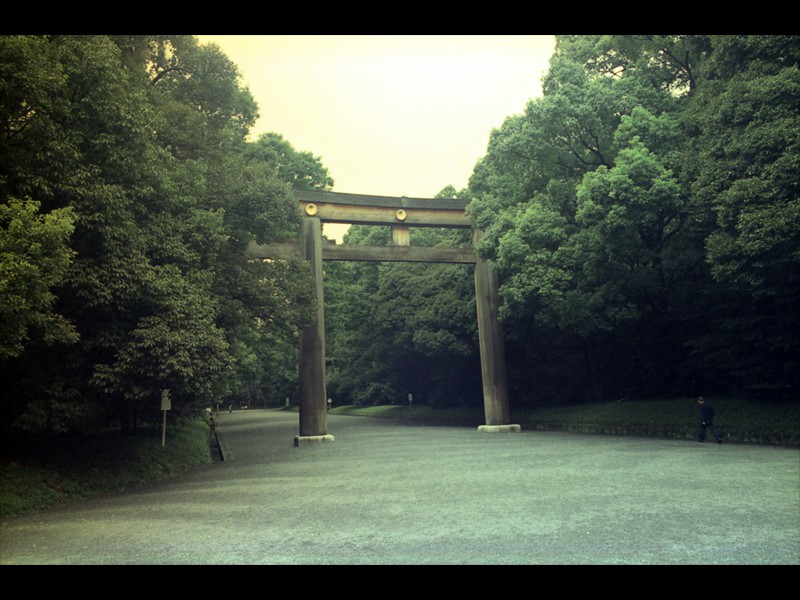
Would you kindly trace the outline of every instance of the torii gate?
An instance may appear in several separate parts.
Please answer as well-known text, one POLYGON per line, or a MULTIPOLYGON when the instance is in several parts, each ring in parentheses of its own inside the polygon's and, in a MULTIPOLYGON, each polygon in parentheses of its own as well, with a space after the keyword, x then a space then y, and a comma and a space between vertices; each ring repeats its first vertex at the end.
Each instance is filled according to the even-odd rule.
POLYGON ((261 245, 251 243, 247 252, 249 258, 275 258, 298 252, 309 261, 316 286, 317 317, 300 335, 299 378, 299 435, 294 438, 295 446, 335 440, 327 431, 327 400, 325 376, 324 302, 322 264, 324 260, 431 262, 475 265, 475 287, 485 415, 486 424, 478 427, 482 431, 501 432, 520 431, 521 427, 510 423, 505 354, 501 328, 497 317, 498 301, 496 274, 490 262, 479 258, 472 247, 411 247, 409 226, 473 229, 473 244, 480 235, 465 211, 468 202, 463 200, 372 196, 329 192, 296 190, 295 194, 303 215, 298 242, 261 245), (349 246, 322 242, 322 226, 324 222, 391 226, 393 246, 349 246))

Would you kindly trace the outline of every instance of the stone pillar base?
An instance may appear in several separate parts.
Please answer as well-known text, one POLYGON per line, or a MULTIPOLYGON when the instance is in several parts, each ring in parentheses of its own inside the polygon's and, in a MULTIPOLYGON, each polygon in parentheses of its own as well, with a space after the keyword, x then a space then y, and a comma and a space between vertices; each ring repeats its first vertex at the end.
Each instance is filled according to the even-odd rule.
POLYGON ((478 427, 478 431, 493 432, 499 432, 503 433, 506 432, 521 432, 521 426, 517 424, 509 424, 507 425, 482 425, 478 427))
POLYGON ((296 436, 294 439, 294 446, 298 447, 302 445, 308 445, 316 443, 333 442, 335 438, 333 435, 327 434, 328 435, 306 436, 296 436))

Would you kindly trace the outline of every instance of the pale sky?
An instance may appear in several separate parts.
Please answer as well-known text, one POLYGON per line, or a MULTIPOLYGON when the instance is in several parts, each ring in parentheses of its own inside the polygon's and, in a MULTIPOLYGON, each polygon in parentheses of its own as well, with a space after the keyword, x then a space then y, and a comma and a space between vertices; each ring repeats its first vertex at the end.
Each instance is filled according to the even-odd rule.
POLYGON ((334 181, 333 191, 384 196, 432 197, 449 184, 460 190, 465 187, 477 161, 485 155, 491 130, 500 127, 506 117, 522 113, 528 100, 541 95, 541 80, 546 71, 555 44, 553 36, 315 35, 197 35, 200 43, 215 42, 239 69, 244 83, 258 103, 260 117, 252 131, 253 138, 271 131, 282 135, 297 150, 318 156, 334 181))

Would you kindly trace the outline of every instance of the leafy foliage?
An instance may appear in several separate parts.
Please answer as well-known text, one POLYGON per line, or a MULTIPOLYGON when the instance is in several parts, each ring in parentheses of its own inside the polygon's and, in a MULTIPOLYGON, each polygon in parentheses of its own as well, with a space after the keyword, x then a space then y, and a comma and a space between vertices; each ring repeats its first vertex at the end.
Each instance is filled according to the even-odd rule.
MULTIPOLYGON (((291 345, 312 307, 308 272, 300 260, 271 265, 246 261, 243 250, 251 240, 268 241, 293 233, 300 220, 283 161, 293 161, 292 151, 268 161, 249 151, 245 139, 258 110, 249 91, 241 86, 236 66, 214 45, 202 46, 191 36, 4 36, 0 41, 0 113, 4 135, 0 136, 0 194, 3 200, 2 284, 10 293, 3 305, 1 371, 8 384, 3 424, 29 430, 59 431, 95 428, 116 420, 126 430, 159 417, 161 389, 170 389, 174 416, 192 415, 213 400, 279 400, 272 394, 286 389, 286 359, 263 349, 291 345), (56 341, 62 345, 58 361, 47 350, 56 341), (21 239, 37 240, 26 249, 21 239), (38 335, 23 345, 34 330, 38 335)), ((324 172, 312 157, 304 165, 324 172)))
MULTIPOLYGON (((477 334, 473 276, 471 267, 456 265, 390 263, 328 263, 325 270, 326 346, 330 364, 328 390, 335 404, 348 403, 364 405, 383 404, 407 404, 410 393, 414 403, 424 403, 432 406, 475 405, 481 402, 481 373, 477 334)), ((412 244, 420 246, 456 246, 469 242, 469 232, 421 228, 411 230, 412 244)), ((352 226, 345 238, 346 244, 387 245, 391 239, 390 227, 352 226)), ((440 197, 455 197, 455 190, 449 187, 441 192, 440 197)))
POLYGON ((0 360, 20 356, 32 332, 47 343, 76 341, 76 332, 61 314, 54 312, 56 297, 52 291, 66 276, 73 254, 68 245, 68 239, 73 230, 72 212, 68 208, 54 211, 46 215, 38 214, 40 203, 9 198, 8 204, 0 205, 0 360))
POLYGON ((541 98, 530 102, 522 115, 510 117, 491 137, 487 154, 477 166, 470 182, 471 212, 485 233, 477 250, 497 262, 501 275, 501 312, 507 322, 513 385, 530 401, 547 402, 722 391, 762 396, 797 397, 797 327, 798 305, 797 136, 800 131, 797 96, 798 53, 796 36, 559 36, 541 98))
MULTIPOLYGON (((297 332, 314 314, 313 286, 304 260, 248 262, 244 247, 295 236, 300 218, 291 188, 329 190, 334 182, 317 157, 273 133, 246 141, 258 111, 235 66, 215 45, 202 46, 191 36, 52 36, 0 37, 0 374, 4 382, 3 426, 51 432, 101 428, 114 422, 129 430, 158 418, 160 389, 171 389, 175 419, 194 414, 210 401, 276 405, 295 393, 297 332)), ((486 156, 476 165, 467 190, 444 189, 440 196, 472 198, 468 211, 483 234, 476 250, 498 266, 513 402, 551 404, 704 393, 795 398, 800 387, 798 324, 800 121, 800 43, 797 36, 607 36, 559 36, 542 94, 490 134, 486 156)), ((330 392, 338 403, 405 403, 408 393, 427 404, 478 406, 481 388, 472 271, 458 266, 328 263, 325 288, 330 392)), ((413 230, 413 244, 466 245, 468 233, 443 230, 413 230)), ((389 244, 390 229, 352 227, 347 243, 389 244)))
POLYGON ((256 142, 248 145, 247 153, 250 158, 264 164, 272 167, 281 181, 289 182, 294 189, 310 189, 323 190, 331 188, 334 183, 327 170, 321 163, 319 158, 308 152, 297 152, 292 145, 279 134, 268 133, 260 136, 256 142))

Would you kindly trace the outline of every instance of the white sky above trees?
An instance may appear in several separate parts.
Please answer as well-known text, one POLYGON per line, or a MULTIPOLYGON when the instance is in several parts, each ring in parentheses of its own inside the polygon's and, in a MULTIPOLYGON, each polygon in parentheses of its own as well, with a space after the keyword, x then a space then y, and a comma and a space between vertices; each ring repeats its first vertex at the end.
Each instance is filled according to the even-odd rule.
POLYGON ((333 191, 388 196, 432 197, 449 184, 460 190, 466 186, 476 162, 485 155, 489 136, 508 116, 521 113, 529 100, 541 95, 541 80, 546 71, 555 44, 553 36, 315 35, 197 35, 199 43, 216 43, 239 68, 244 83, 257 101, 260 116, 252 132, 253 138, 268 131, 280 134, 298 151, 308 151, 319 158, 335 182, 333 191))
POLYGON ((307 151, 319 157, 335 181, 334 191, 392 196, 431 197, 448 184, 464 188, 476 162, 485 154, 491 129, 499 127, 507 116, 522 113, 528 100, 541 95, 541 82, 554 46, 553 36, 367 36, 312 36, 200 35, 200 43, 215 42, 236 65, 259 106, 260 117, 253 130, 253 136, 273 131, 282 135, 299 151, 307 151))

